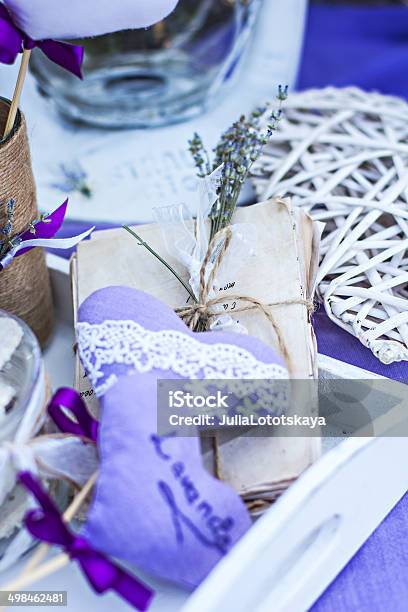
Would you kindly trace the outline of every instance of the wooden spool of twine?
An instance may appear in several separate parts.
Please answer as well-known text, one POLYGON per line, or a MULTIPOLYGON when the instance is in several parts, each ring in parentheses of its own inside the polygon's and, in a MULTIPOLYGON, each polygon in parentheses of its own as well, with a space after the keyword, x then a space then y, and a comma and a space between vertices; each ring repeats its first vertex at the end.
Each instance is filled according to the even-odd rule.
MULTIPOLYGON (((45 255, 42 249, 36 248, 14 259, 10 266, 0 272, 0 308, 18 316, 28 324, 37 336, 43 347, 51 334, 53 323, 53 309, 51 288, 49 274, 46 266, 45 255)), ((0 142, 0 229, 7 222, 6 203, 12 198, 16 201, 13 228, 13 234, 22 232, 39 215, 36 198, 36 192, 33 174, 25 120, 22 113, 18 112, 14 128, 7 138, 0 142)), ((0 98, 0 133, 3 133, 8 114, 10 103, 0 98)))

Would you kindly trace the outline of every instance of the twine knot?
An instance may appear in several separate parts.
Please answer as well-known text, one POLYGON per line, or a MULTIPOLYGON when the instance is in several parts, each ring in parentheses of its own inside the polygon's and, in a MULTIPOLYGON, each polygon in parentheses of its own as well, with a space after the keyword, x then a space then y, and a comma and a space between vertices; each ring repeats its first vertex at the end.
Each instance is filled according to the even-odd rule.
POLYGON ((195 302, 175 310, 178 315, 192 331, 207 331, 211 320, 221 314, 213 311, 213 307, 220 304, 225 304, 226 300, 236 302, 234 314, 258 309, 267 319, 271 325, 277 337, 279 350, 289 368, 290 358, 282 333, 271 312, 272 307, 298 304, 305 305, 311 314, 314 310, 313 301, 300 298, 291 299, 265 304, 255 298, 248 296, 229 294, 217 298, 207 299, 213 287, 215 278, 232 239, 232 228, 227 227, 217 233, 210 242, 207 252, 200 270, 199 299, 195 302), (210 261, 213 265, 206 281, 207 269, 210 261), (237 305, 244 302, 242 306, 237 305))

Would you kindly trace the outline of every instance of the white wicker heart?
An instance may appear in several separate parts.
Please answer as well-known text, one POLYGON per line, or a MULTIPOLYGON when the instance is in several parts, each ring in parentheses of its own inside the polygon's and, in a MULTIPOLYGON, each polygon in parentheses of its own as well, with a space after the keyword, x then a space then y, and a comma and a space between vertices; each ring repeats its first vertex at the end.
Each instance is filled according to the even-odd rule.
POLYGON ((328 88, 291 95, 285 105, 284 117, 278 130, 253 170, 253 182, 259 199, 264 200, 272 196, 292 196, 294 203, 305 208, 313 218, 326 224, 322 240, 321 261, 318 278, 320 294, 324 302, 326 312, 333 321, 354 335, 385 364, 408 359, 408 105, 402 100, 352 88, 341 89, 328 88))

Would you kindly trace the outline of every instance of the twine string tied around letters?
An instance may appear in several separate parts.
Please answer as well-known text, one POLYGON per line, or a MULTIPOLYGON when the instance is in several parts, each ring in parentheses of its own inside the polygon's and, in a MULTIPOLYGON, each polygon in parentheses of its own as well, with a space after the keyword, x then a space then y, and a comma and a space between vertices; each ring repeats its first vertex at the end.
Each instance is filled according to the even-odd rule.
POLYGON ((200 270, 200 288, 198 301, 176 309, 176 312, 192 331, 204 331, 208 329, 211 319, 218 317, 220 313, 212 311, 214 306, 230 301, 243 303, 245 305, 234 307, 234 314, 254 310, 258 310, 264 315, 271 325, 276 335, 280 352, 285 361, 289 366, 290 358, 283 335, 271 311, 272 307, 286 306, 298 304, 306 306, 310 314, 314 312, 314 303, 310 300, 298 298, 283 300, 266 304, 253 297, 235 294, 229 294, 209 299, 209 295, 212 289, 222 261, 229 247, 232 237, 232 229, 228 226, 216 234, 210 242, 207 252, 200 270), (214 258, 214 264, 206 281, 207 268, 214 258))

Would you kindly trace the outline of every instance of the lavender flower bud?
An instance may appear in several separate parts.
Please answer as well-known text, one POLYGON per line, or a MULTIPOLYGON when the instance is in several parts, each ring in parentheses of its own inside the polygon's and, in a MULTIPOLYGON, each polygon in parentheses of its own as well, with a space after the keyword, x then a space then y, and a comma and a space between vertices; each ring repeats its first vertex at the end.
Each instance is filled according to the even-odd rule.
POLYGON ((278 100, 283 101, 284 101, 287 99, 288 95, 288 85, 285 85, 284 87, 281 85, 279 85, 278 90, 278 97, 277 95, 278 100))
POLYGON ((7 214, 8 216, 12 216, 14 214, 15 202, 15 201, 12 197, 7 203, 7 214))
POLYGON ((5 236, 9 236, 11 234, 12 230, 12 224, 9 220, 5 225, 2 230, 2 232, 5 236))

